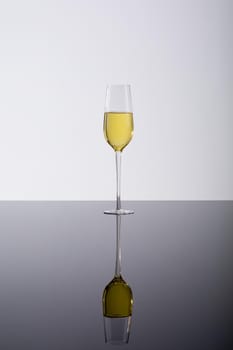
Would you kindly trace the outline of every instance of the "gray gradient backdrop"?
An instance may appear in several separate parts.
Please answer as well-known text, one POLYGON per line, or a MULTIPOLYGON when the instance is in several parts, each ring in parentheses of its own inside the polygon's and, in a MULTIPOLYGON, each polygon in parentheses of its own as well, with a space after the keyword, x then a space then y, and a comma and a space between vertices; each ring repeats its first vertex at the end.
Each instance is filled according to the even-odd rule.
MULTIPOLYGON (((113 152, 104 140, 102 130, 105 89, 107 83, 128 83, 132 84, 135 124, 135 136, 123 155, 123 198, 133 200, 233 200, 233 194, 233 65, 233 0, 87 0, 20 0, 0 1, 0 200, 48 200, 47 202, 0 202, 0 350, 47 350, 104 349, 101 301, 102 290, 114 273, 115 235, 114 217, 104 217, 102 211, 111 205, 106 202, 50 202, 49 200, 109 200, 115 197, 115 173, 113 152)), ((133 289, 135 301, 132 332, 128 349, 187 350, 197 349, 212 350, 232 349, 232 251, 233 213, 232 202, 165 202, 145 202, 129 202, 136 210, 136 215, 122 218, 123 274, 133 289)))
MULTIPOLYGON (((103 215, 103 210, 112 206, 110 202, 0 202, 0 348, 4 350, 50 350, 105 349, 101 305, 102 291, 113 275, 115 257, 115 217, 103 215)), ((126 205, 136 210, 136 214, 122 218, 123 275, 133 289, 134 302, 132 330, 128 349, 169 350, 229 350, 233 348, 232 333, 232 311, 233 279, 232 275, 233 213, 233 202, 131 202, 126 205)))
POLYGON ((112 200, 114 196, 115 181, 113 152, 104 140, 102 130, 105 90, 107 83, 132 83, 135 121, 135 137, 124 152, 123 169, 123 193, 125 199, 139 200, 169 199, 176 200, 233 199, 233 117, 233 65, 233 1, 229 0, 44 0, 37 1, 25 0, 1 0, 0 8, 0 199, 37 199, 112 200))

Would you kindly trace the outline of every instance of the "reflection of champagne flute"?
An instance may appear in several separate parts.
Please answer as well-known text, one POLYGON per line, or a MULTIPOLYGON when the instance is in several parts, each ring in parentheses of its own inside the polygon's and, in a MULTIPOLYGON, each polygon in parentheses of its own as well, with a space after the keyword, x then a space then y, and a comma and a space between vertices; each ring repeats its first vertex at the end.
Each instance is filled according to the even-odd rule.
POLYGON ((116 260, 115 273, 114 277, 110 282, 105 288, 103 294, 103 313, 104 317, 105 339, 106 342, 114 344, 123 344, 128 342, 129 338, 130 329, 132 312, 133 300, 133 296, 132 291, 130 287, 124 280, 121 275, 121 258, 120 237, 120 233, 121 217, 117 215, 116 218, 116 260))
POLYGON ((131 214, 134 212, 131 210, 125 210, 121 208, 121 199, 120 192, 121 180, 120 176, 121 166, 121 153, 128 144, 132 138, 133 134, 133 122, 132 103, 130 85, 113 85, 107 87, 105 106, 104 121, 104 135, 106 140, 114 150, 116 155, 116 171, 117 183, 116 206, 116 210, 105 211, 106 214, 131 214))

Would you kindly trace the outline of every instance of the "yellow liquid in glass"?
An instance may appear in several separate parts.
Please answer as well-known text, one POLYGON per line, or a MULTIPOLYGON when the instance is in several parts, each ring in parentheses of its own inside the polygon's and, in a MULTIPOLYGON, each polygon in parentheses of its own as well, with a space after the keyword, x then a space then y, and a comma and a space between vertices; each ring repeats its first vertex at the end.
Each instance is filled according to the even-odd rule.
POLYGON ((132 138, 133 134, 133 113, 127 112, 106 112, 104 115, 104 135, 106 140, 115 151, 121 151, 125 148, 132 138))
POLYGON ((132 315, 133 297, 132 291, 128 284, 125 282, 121 276, 117 277, 114 277, 112 281, 105 287, 103 294, 103 315, 106 317, 128 317, 132 315))

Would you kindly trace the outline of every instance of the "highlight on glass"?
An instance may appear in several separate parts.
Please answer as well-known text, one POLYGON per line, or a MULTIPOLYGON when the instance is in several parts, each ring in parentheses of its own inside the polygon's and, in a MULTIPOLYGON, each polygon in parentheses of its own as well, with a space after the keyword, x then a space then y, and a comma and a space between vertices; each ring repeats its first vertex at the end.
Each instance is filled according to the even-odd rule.
POLYGON ((116 208, 111 210, 107 210, 103 213, 116 215, 133 214, 134 212, 133 210, 123 209, 121 205, 121 156, 122 152, 132 139, 133 135, 134 127, 132 103, 131 90, 130 85, 108 85, 106 91, 105 105, 104 122, 104 135, 107 142, 112 147, 115 152, 116 166, 116 208))

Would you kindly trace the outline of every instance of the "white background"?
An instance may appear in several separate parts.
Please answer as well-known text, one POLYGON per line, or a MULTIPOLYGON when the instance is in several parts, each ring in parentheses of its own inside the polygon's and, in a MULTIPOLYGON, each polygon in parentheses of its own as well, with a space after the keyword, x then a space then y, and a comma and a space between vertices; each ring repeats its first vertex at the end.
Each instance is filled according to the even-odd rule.
POLYGON ((95 0, 91 1, 69 0, 33 0, 7 1, 1 0, 0 5, 0 199, 55 199, 93 200, 114 199, 115 191, 115 174, 114 153, 104 140, 102 129, 105 89, 107 83, 130 83, 132 87, 134 107, 135 127, 134 139, 123 153, 123 199, 160 200, 233 199, 233 141, 232 137, 233 123, 233 71, 232 67, 233 57, 233 0, 117 0, 95 0))

